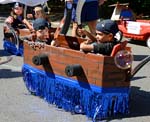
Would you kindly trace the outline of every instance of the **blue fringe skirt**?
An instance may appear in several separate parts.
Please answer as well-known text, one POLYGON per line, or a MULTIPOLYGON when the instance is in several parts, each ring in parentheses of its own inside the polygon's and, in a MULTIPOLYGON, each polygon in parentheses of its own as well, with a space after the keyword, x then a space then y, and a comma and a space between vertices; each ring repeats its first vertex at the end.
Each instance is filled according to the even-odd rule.
POLYGON ((16 46, 16 45, 9 41, 5 40, 3 40, 4 44, 3 42, 4 51, 5 50, 10 53, 14 55, 21 56, 23 56, 23 45, 19 45, 18 50, 16 46))
POLYGON ((124 115, 129 113, 129 106, 128 108, 129 102, 129 87, 127 87, 105 88, 74 80, 61 76, 54 74, 48 73, 41 70, 39 70, 27 64, 24 64, 22 68, 23 78, 26 86, 29 91, 35 95, 40 97, 44 99, 49 103, 51 104, 55 104, 56 106, 65 110, 68 111, 75 113, 80 113, 84 114, 88 117, 93 118, 97 118, 101 119, 106 118, 111 116, 115 116, 119 114, 124 115))

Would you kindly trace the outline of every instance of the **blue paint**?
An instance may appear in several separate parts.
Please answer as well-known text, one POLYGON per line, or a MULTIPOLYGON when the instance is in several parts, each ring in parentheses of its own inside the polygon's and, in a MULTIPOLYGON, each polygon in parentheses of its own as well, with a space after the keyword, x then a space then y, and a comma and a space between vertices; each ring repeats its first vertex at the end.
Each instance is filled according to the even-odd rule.
POLYGON ((78 113, 76 107, 78 106, 83 109, 81 113, 84 114, 89 117, 94 118, 98 118, 103 119, 101 118, 106 118, 113 115, 114 116, 118 114, 128 114, 129 112, 128 103, 129 105, 129 87, 121 87, 105 88, 97 86, 74 80, 61 76, 55 74, 55 75, 50 73, 39 70, 27 64, 24 64, 22 68, 23 78, 27 88, 30 92, 46 100, 48 103, 55 104, 60 108, 64 109, 64 110, 76 113, 78 113))

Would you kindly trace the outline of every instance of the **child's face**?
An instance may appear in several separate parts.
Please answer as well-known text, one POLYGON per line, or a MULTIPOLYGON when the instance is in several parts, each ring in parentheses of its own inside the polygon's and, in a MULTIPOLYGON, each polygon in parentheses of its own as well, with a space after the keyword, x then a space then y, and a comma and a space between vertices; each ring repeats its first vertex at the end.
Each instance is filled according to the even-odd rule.
POLYGON ((42 18, 43 16, 41 11, 35 11, 35 18, 42 18))
POLYGON ((23 7, 18 7, 14 8, 14 10, 15 14, 20 15, 23 13, 23 7))
POLYGON ((45 29, 40 30, 36 31, 36 35, 37 39, 41 40, 42 41, 47 41, 47 40, 49 37, 49 30, 46 26, 45 29))
POLYGON ((96 36, 97 42, 102 42, 100 43, 111 41, 113 37, 114 36, 110 33, 111 34, 106 34, 96 30, 96 36))

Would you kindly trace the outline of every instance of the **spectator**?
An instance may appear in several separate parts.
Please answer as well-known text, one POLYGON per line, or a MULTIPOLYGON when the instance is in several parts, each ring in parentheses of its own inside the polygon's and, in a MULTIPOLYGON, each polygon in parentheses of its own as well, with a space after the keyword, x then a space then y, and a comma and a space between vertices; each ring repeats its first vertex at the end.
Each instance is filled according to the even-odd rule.
POLYGON ((88 52, 92 52, 106 55, 110 55, 115 44, 116 45, 118 43, 116 39, 114 38, 117 32, 119 31, 118 26, 116 22, 109 19, 105 20, 104 20, 98 23, 97 22, 96 31, 96 40, 95 42, 91 42, 91 40, 89 41, 90 40, 81 43, 80 45, 80 49, 83 51, 88 52))
POLYGON ((12 7, 11 15, 5 20, 5 24, 6 23, 12 24, 10 25, 14 28, 19 28, 21 24, 21 29, 23 24, 26 25, 22 27, 26 27, 25 26, 31 30, 33 29, 32 25, 27 21, 29 20, 26 20, 23 16, 23 5, 17 2, 16 4, 15 2, 13 9, 12 7))
POLYGON ((123 8, 120 14, 120 18, 122 18, 124 20, 135 20, 135 16, 133 12, 129 7, 128 5, 124 7, 124 10, 123 8))
POLYGON ((37 7, 34 8, 35 18, 37 19, 38 18, 42 18, 46 19, 47 23, 48 21, 49 27, 51 22, 50 20, 42 8, 42 7, 37 6, 37 7))
MULTIPOLYGON (((81 15, 81 23, 87 22, 89 28, 91 33, 94 35, 95 35, 96 25, 98 17, 99 19, 98 7, 99 9, 99 4, 100 0, 85 0, 85 2, 82 8, 81 15)), ((77 23, 77 17, 76 13, 77 5, 79 1, 80 0, 66 0, 64 1, 68 2, 69 5, 71 1, 72 4, 73 2, 72 15, 73 26, 72 31, 72 36, 76 36, 76 31, 79 23, 77 23)), ((100 5, 104 3, 105 2, 101 2, 100 5)), ((106 0, 101 0, 104 1, 106 0)))
POLYGON ((113 20, 117 21, 122 19, 125 20, 135 20, 135 15, 133 11, 129 8, 129 3, 122 4, 121 5, 118 1, 114 9, 112 16, 111 15, 111 20, 113 20))

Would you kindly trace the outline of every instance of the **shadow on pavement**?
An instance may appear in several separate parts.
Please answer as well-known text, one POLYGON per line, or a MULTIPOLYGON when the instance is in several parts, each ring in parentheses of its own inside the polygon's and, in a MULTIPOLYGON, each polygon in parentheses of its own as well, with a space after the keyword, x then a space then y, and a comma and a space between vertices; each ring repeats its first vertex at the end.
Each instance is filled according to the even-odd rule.
POLYGON ((0 79, 3 78, 11 78, 22 77, 22 72, 20 71, 13 71, 10 69, 0 69, 0 79))
POLYGON ((2 49, 0 49, 0 57, 5 56, 11 56, 13 54, 11 54, 6 51, 2 49))
POLYGON ((138 117, 143 116, 150 116, 150 92, 144 91, 139 89, 141 88, 139 87, 132 86, 131 88, 130 97, 129 103, 130 105, 129 104, 130 108, 129 106, 130 113, 128 115, 113 117, 114 118, 109 118, 104 122, 109 122, 115 119, 117 119, 121 121, 121 119, 126 118, 138 117))
POLYGON ((131 80, 131 82, 139 79, 147 78, 147 76, 142 76, 140 77, 133 77, 131 80))
MULTIPOLYGON (((137 61, 140 62, 135 65, 136 67, 141 61, 147 57, 149 56, 147 55, 133 55, 134 59, 134 61, 137 61)), ((139 77, 133 76, 131 80, 132 81, 140 79, 147 78, 147 76, 143 76, 139 77)), ((135 67, 133 67, 132 69, 133 71, 135 67)))
POLYGON ((130 104, 130 115, 129 115, 130 117, 143 116, 150 116, 150 108, 149 110, 150 106, 150 92, 144 91, 139 89, 141 88, 139 87, 132 86, 131 89, 130 104))
POLYGON ((132 40, 132 38, 129 42, 130 44, 134 44, 142 46, 146 46, 147 48, 146 41, 136 40, 132 40))
POLYGON ((133 55, 134 59, 134 61, 140 61, 147 57, 149 55, 133 55))

